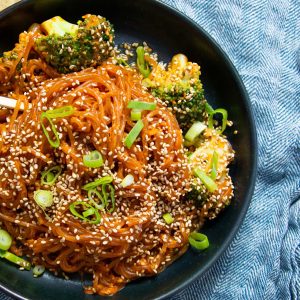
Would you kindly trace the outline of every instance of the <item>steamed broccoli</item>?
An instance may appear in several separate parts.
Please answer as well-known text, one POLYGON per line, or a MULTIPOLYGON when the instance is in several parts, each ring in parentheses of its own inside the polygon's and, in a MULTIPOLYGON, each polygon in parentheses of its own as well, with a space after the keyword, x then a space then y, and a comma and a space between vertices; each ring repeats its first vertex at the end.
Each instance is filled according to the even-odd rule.
POLYGON ((206 101, 204 97, 204 92, 202 84, 199 78, 200 74, 201 74, 199 65, 195 63, 189 62, 186 56, 182 54, 176 54, 166 69, 161 63, 154 66, 148 78, 145 78, 143 82, 145 86, 149 89, 154 96, 160 98, 165 104, 171 108, 177 119, 181 128, 185 131, 196 121, 201 121, 206 117, 205 106, 206 101))
POLYGON ((185 195, 186 198, 196 200, 207 218, 212 219, 225 207, 229 204, 233 195, 233 187, 228 167, 234 156, 234 152, 228 140, 220 135, 216 130, 207 128, 204 133, 202 143, 188 158, 191 170, 195 171, 197 168, 205 174, 204 176, 210 180, 208 181, 204 181, 196 176, 191 178, 191 191, 185 195))
POLYGON ((15 44, 15 48, 14 49, 10 51, 4 52, 2 57, 0 57, 0 64, 4 66, 6 71, 0 71, 0 84, 7 83, 16 76, 14 72, 9 72, 10 69, 16 69, 17 72, 19 72, 22 66, 22 58, 26 48, 27 44, 27 35, 23 33, 22 32, 19 36, 19 42, 15 44))
POLYGON ((54 17, 42 23, 41 26, 46 35, 41 35, 35 42, 35 49, 47 62, 61 73, 67 73, 77 71, 89 67, 93 67, 99 65, 110 56, 112 55, 114 41, 114 31, 112 25, 103 17, 92 15, 84 15, 82 21, 78 21, 77 25, 69 23, 60 17, 54 17))

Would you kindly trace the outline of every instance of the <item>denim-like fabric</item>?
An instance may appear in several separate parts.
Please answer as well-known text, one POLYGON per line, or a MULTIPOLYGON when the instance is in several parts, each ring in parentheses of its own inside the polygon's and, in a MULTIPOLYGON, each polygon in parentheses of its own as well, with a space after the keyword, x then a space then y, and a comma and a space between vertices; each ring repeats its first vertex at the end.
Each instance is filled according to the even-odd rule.
MULTIPOLYGON (((300 46, 300 0, 162 0, 166 3, 180 10, 199 24, 216 40, 227 53, 239 72, 249 93, 255 116, 258 133, 259 151, 259 159, 258 174, 255 192, 245 220, 234 240, 224 254, 207 273, 171 299, 273 299, 300 299, 300 65, 300 59, 297 54, 300 46)), ((9 299, 5 295, 0 293, 0 299, 9 299)))
POLYGON ((191 18, 204 28, 220 45, 227 53, 239 72, 249 94, 254 112, 258 135, 259 149, 258 174, 254 196, 244 222, 237 235, 225 253, 208 272, 171 299, 300 299, 300 64, 300 0, 162 0, 191 18))

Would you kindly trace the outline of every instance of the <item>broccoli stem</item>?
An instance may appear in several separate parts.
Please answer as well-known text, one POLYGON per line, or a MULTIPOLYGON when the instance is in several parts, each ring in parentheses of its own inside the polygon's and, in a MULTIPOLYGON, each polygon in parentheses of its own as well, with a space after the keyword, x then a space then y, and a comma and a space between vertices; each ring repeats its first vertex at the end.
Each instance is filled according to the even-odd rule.
POLYGON ((49 35, 54 34, 59 36, 63 36, 67 33, 73 36, 77 34, 78 29, 78 25, 73 24, 68 22, 62 18, 58 16, 56 16, 42 23, 41 25, 44 30, 49 35))
POLYGON ((20 257, 8 251, 0 250, 0 257, 3 258, 4 258, 9 261, 22 267, 27 270, 30 270, 31 266, 31 264, 27 261, 20 257))

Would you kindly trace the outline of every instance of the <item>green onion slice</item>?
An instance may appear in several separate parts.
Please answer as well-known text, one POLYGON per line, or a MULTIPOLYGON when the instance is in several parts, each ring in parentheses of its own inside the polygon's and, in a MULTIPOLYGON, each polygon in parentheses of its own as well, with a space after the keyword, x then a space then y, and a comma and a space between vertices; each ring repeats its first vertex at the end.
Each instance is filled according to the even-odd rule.
POLYGON ((62 172, 62 168, 59 166, 55 166, 51 168, 42 172, 41 177, 41 184, 44 185, 53 185, 61 173, 62 172))
POLYGON ((88 192, 88 196, 89 200, 97 209, 101 209, 101 210, 105 208, 106 207, 106 203, 103 196, 100 193, 96 188, 92 189, 89 189, 88 192), (97 202, 94 200, 95 198, 96 197, 101 201, 101 205, 100 206, 97 200, 97 202))
POLYGON ((208 115, 209 115, 213 114, 214 110, 211 105, 206 102, 205 105, 205 109, 208 115))
POLYGON ((114 211, 115 207, 115 191, 114 187, 110 184, 107 184, 102 186, 102 192, 105 198, 106 206, 107 209, 108 207, 110 202, 110 209, 107 210, 111 213, 114 211), (108 192, 107 190, 108 187, 108 192), (110 201, 108 201, 109 199, 110 201))
POLYGON ((49 117, 46 112, 42 113, 40 118, 41 122, 41 124, 43 131, 51 146, 55 148, 58 148, 60 144, 60 141, 57 130, 56 130, 55 126, 52 121, 50 117, 49 117), (44 123, 44 119, 47 119, 48 123, 49 122, 51 130, 55 138, 54 140, 52 139, 51 138, 48 131, 47 131, 45 126, 44 123))
POLYGON ((131 147, 135 141, 142 130, 144 126, 144 125, 142 121, 143 120, 139 120, 134 126, 128 134, 125 139, 124 143, 127 148, 131 148, 131 147))
POLYGON ((194 248, 198 250, 204 250, 208 248, 209 246, 209 242, 208 237, 204 234, 203 234, 196 232, 192 232, 189 236, 188 240, 189 240, 190 245, 194 248))
POLYGON ((208 190, 208 191, 213 193, 217 188, 217 185, 212 178, 207 175, 204 171, 198 168, 195 168, 194 171, 195 176, 197 176, 202 182, 208 190))
POLYGON ((69 116, 73 114, 75 110, 73 106, 64 106, 56 109, 50 110, 49 110, 45 112, 49 118, 53 119, 54 118, 61 118, 69 116))
POLYGON ((87 218, 88 217, 94 214, 95 210, 96 209, 92 207, 88 209, 82 213, 83 217, 87 218))
POLYGON ((187 132, 185 136, 185 139, 190 142, 194 142, 197 136, 198 136, 206 129, 206 125, 201 122, 195 122, 190 128, 187 132))
POLYGON ((222 125, 221 130, 217 131, 219 134, 223 133, 226 128, 227 122, 228 114, 226 110, 222 108, 220 108, 215 110, 210 114, 209 115, 208 122, 208 126, 209 128, 213 128, 214 119, 214 115, 219 114, 223 115, 222 116, 222 125))
POLYGON ((110 176, 107 176, 100 178, 83 186, 82 189, 88 191, 89 189, 93 189, 100 185, 111 183, 113 180, 114 179, 110 176))
POLYGON ((132 109, 131 111, 131 115, 130 117, 132 121, 137 121, 141 119, 142 117, 142 110, 136 109, 132 109))
POLYGON ((122 187, 126 187, 132 185, 134 183, 134 179, 133 175, 129 174, 122 180, 121 185, 122 187))
MULTIPOLYGON (((115 191, 114 187, 110 184, 107 185, 109 189, 110 199, 110 209, 108 210, 111 214, 115 209, 115 202, 116 204, 115 195, 115 191)), ((107 206, 105 207, 108 207, 108 203, 107 206)))
POLYGON ((27 261, 20 257, 19 257, 12 253, 7 251, 1 250, 0 251, 0 257, 3 258, 4 258, 9 261, 20 266, 21 267, 27 270, 29 270, 31 269, 31 265, 30 262, 27 261))
POLYGON ((53 195, 51 191, 45 190, 38 190, 34 192, 34 199, 37 204, 44 210, 45 209, 53 204, 53 195))
POLYGON ((37 266, 34 266, 33 270, 32 270, 34 278, 35 277, 37 277, 42 275, 45 271, 45 267, 41 265, 36 265, 37 266))
POLYGON ((170 213, 167 213, 163 215, 163 218, 165 222, 169 225, 169 224, 173 223, 174 220, 170 213))
POLYGON ((101 217, 98 211, 98 210, 88 203, 83 201, 75 201, 70 205, 69 209, 73 215, 86 222, 88 222, 92 224, 99 224, 101 219, 101 217), (83 211, 82 213, 78 211, 78 210, 81 205, 81 211, 83 211), (93 211, 92 215, 91 213, 91 208, 93 211), (94 218, 89 218, 87 217, 91 217, 94 216, 94 218))
POLYGON ((10 247, 12 243, 12 238, 8 232, 2 229, 0 231, 0 250, 8 250, 10 247))
POLYGON ((215 151, 214 151, 212 156, 211 165, 211 179, 215 180, 217 176, 218 162, 218 153, 215 151))
POLYGON ((91 152, 90 153, 83 156, 83 162, 84 166, 92 168, 97 168, 102 166, 104 162, 101 154, 99 151, 96 150, 91 152))
POLYGON ((127 108, 142 110, 151 110, 151 111, 156 109, 156 103, 152 102, 133 101, 130 101, 127 106, 127 108))
POLYGON ((136 48, 137 58, 137 65, 140 72, 143 76, 145 78, 146 78, 150 75, 151 71, 149 67, 149 64, 146 62, 144 57, 145 55, 144 47, 140 46, 136 48))
POLYGON ((125 60, 121 58, 118 58, 117 60, 117 64, 120 65, 125 66, 129 66, 128 62, 125 60))

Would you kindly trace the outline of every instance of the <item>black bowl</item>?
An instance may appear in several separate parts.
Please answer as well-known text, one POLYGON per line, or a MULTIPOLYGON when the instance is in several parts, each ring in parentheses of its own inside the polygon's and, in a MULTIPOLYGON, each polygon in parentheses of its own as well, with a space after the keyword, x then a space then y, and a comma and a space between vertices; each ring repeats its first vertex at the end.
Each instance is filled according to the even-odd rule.
MULTIPOLYGON (((0 51, 11 49, 16 41, 20 32, 27 29, 33 22, 40 22, 58 14, 73 23, 86 13, 99 14, 108 18, 115 26, 117 44, 123 42, 146 41, 159 55, 160 59, 167 61, 175 54, 180 52, 186 54, 189 59, 200 64, 202 69, 202 79, 208 101, 215 107, 222 107, 227 108, 230 118, 234 123, 233 128, 226 131, 236 153, 236 158, 231 167, 231 173, 235 187, 235 197, 232 203, 215 221, 207 223, 202 231, 208 235, 211 245, 209 249, 199 254, 190 250, 163 272, 155 277, 143 279, 131 283, 114 296, 106 299, 161 299, 178 291, 205 272, 217 259, 224 252, 236 233, 246 213, 253 192, 256 173, 256 157, 257 153, 256 134, 249 99, 238 73, 226 55, 213 39, 202 29, 185 16, 169 7, 152 0, 71 0, 27 0, 10 7, 0 14, 0 51), (233 130, 238 130, 238 134, 234 135, 233 130)), ((15 267, 1 260, 0 265, 0 277, 1 287, 12 295, 22 298, 50 300, 57 299, 95 299, 95 296, 88 296, 83 293, 82 284, 79 277, 74 276, 71 280, 67 281, 47 273, 42 277, 38 279, 33 278, 31 272, 20 271, 15 267)))

